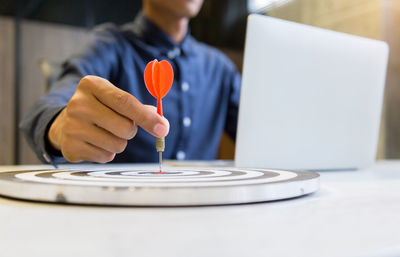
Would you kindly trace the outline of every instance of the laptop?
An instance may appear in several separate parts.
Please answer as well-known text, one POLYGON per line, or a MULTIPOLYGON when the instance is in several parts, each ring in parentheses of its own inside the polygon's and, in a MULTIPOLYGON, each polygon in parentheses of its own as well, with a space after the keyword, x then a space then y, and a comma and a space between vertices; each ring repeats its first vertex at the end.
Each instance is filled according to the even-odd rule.
POLYGON ((251 167, 305 170, 326 170, 357 169, 367 167, 374 163, 376 156, 389 46, 384 42, 341 33, 260 15, 249 15, 247 26, 238 127, 235 156, 235 167, 251 167))

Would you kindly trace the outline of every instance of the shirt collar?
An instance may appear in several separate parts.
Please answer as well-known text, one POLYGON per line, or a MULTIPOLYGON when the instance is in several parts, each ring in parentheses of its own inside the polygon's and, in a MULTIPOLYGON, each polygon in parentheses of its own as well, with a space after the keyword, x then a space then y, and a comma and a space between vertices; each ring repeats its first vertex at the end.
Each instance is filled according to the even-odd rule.
POLYGON ((127 24, 127 29, 147 44, 152 47, 155 54, 164 55, 170 57, 175 54, 179 55, 181 54, 186 55, 190 55, 195 53, 194 48, 194 44, 195 40, 191 37, 189 27, 188 31, 183 40, 179 45, 171 39, 171 37, 164 32, 145 16, 143 12, 140 12, 136 17, 133 23, 127 24))

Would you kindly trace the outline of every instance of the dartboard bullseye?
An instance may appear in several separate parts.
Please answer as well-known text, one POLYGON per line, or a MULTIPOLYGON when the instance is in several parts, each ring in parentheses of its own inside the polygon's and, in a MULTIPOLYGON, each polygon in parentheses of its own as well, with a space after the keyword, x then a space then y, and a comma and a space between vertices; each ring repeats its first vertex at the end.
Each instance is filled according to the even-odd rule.
POLYGON ((0 173, 0 195, 14 198, 27 200, 76 204, 116 205, 131 206, 176 206, 233 204, 270 201, 291 198, 315 192, 319 186, 319 174, 312 172, 308 172, 260 169, 243 169, 231 167, 170 167, 161 173, 155 170, 131 166, 126 168, 94 168, 87 170, 68 169, 12 171, 0 173))

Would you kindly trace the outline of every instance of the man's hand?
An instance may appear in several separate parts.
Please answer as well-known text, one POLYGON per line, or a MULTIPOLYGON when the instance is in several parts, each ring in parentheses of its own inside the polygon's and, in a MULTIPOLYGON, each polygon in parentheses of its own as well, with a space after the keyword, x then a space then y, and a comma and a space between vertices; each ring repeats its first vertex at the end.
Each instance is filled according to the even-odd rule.
POLYGON ((158 115, 155 107, 148 105, 144 105, 138 101, 135 97, 111 84, 108 80, 94 76, 86 76, 80 81, 74 94, 64 109, 59 114, 50 127, 48 135, 49 141, 54 148, 61 151, 64 157, 71 162, 89 161, 94 162, 105 163, 114 159, 116 153, 121 153, 126 148, 127 140, 131 139, 137 134, 137 126, 139 126, 151 134, 157 137, 163 137, 167 135, 169 131, 169 122, 164 118, 158 115))

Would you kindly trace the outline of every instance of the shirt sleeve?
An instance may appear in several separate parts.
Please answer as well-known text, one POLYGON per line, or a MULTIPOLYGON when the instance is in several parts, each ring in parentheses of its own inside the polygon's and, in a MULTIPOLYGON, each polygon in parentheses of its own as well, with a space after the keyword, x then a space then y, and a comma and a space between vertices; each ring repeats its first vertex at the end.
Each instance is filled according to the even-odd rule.
POLYGON ((30 110, 26 114, 20 124, 20 128, 26 138, 28 143, 42 162, 47 163, 58 163, 66 161, 61 154, 51 150, 47 141, 47 132, 52 122, 60 112, 66 105, 74 93, 81 78, 87 75, 94 75, 109 79, 117 66, 118 38, 117 27, 110 24, 106 24, 98 27, 92 32, 82 48, 63 63, 61 73, 57 80, 53 83, 49 92, 38 100, 30 110))
POLYGON ((228 109, 226 121, 225 126, 225 130, 230 137, 235 141, 236 139, 237 126, 238 116, 238 111, 240 95, 241 80, 241 76, 232 62, 229 62, 227 73, 225 77, 228 84, 229 90, 229 96, 228 109))

